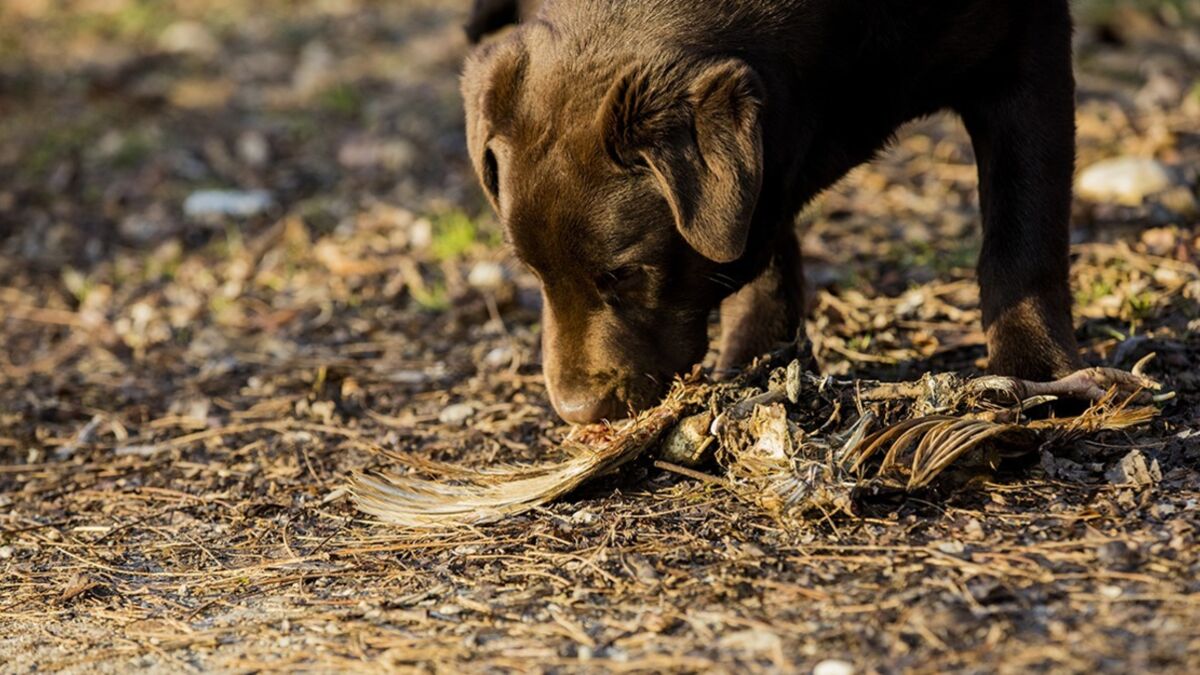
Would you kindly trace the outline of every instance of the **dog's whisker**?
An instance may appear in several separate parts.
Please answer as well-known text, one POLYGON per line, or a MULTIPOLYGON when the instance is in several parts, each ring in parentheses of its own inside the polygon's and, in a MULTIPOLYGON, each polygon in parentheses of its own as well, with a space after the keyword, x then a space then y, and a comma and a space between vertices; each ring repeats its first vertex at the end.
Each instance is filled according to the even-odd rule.
POLYGON ((718 277, 717 275, 709 275, 707 279, 718 285, 730 289, 735 290, 738 288, 733 281, 727 277, 723 279, 718 277))

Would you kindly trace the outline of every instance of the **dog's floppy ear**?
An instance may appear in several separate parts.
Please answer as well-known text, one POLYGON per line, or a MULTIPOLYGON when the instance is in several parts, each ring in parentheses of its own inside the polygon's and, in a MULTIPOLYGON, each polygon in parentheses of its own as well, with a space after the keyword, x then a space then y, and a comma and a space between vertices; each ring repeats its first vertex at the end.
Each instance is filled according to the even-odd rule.
POLYGON ((500 212, 500 167, 497 154, 505 151, 491 140, 510 123, 518 102, 527 62, 527 53, 519 41, 509 40, 504 42, 476 49, 466 62, 461 84, 466 116, 466 130, 468 151, 477 174, 493 207, 500 212))
POLYGON ((621 164, 643 164, 653 173, 672 211, 679 232, 694 249, 711 260, 724 263, 738 259, 743 254, 761 188, 763 171, 761 113, 763 89, 760 79, 747 64, 734 58, 705 66, 680 87, 680 71, 636 68, 622 75, 610 89, 601 112, 606 150, 621 164))

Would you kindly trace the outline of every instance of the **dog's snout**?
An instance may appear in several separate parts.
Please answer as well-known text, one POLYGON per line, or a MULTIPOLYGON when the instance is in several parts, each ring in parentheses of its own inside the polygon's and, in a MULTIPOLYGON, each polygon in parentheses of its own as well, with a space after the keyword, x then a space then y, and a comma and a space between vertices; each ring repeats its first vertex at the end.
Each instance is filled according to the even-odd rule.
POLYGON ((555 407, 560 416, 566 421, 573 424, 590 424, 617 417, 616 402, 614 397, 610 394, 606 393, 598 395, 594 392, 572 392, 555 398, 555 407))

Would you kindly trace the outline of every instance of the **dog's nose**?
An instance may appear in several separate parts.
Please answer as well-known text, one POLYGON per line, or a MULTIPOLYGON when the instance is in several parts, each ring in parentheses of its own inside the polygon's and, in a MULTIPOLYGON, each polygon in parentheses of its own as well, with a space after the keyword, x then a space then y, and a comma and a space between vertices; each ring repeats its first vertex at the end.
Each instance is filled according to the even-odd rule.
POLYGON ((555 407, 560 416, 566 421, 573 424, 587 424, 599 422, 606 419, 612 419, 616 417, 615 412, 616 406, 613 397, 609 395, 596 396, 589 394, 572 394, 558 397, 555 402, 555 407))

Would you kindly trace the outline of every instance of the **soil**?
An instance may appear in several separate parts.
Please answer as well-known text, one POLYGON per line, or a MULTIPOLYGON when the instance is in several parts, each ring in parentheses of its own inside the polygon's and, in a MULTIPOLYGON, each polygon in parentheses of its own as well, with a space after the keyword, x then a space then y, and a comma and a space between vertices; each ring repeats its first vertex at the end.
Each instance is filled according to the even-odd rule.
MULTIPOLYGON (((1156 352, 1146 372, 1177 393, 1152 423, 1007 464, 985 479, 874 504, 857 515, 781 520, 715 482, 636 462, 545 507, 486 526, 422 533, 379 524, 355 510, 344 488, 354 471, 394 468, 393 454, 479 467, 560 460, 567 433, 548 404, 539 366, 537 282, 510 257, 466 162, 457 74, 467 46, 461 33, 466 1, 233 0, 208 8, 180 0, 7 0, 0 20, 0 673, 177 671, 659 671, 984 672, 1200 672, 1200 348, 1200 9, 1195 1, 1078 3, 1079 167, 1123 155, 1157 159, 1172 185, 1131 206, 1078 199, 1073 216, 1078 333, 1088 364, 1125 368, 1156 352), (265 191, 270 199, 243 215, 206 216, 183 206, 200 190, 265 191)), ((846 378, 915 379, 928 372, 980 373, 985 357, 972 267, 980 238, 971 145, 958 120, 947 114, 910 124, 876 163, 856 171, 802 216, 813 309, 809 331, 822 372, 846 378)))

